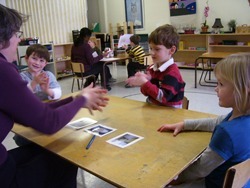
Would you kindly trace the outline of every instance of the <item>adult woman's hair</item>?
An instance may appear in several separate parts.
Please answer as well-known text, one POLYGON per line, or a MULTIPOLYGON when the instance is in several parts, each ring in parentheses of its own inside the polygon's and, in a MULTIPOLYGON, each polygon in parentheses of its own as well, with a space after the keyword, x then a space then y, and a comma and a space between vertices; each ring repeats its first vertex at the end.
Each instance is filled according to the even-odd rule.
POLYGON ((242 114, 249 115, 250 113, 250 81, 249 83, 250 77, 250 53, 236 53, 238 54, 233 54, 224 59, 217 63, 214 70, 215 75, 218 74, 224 79, 228 81, 232 84, 233 84, 234 90, 234 94, 237 108, 242 114))
POLYGON ((80 34, 78 38, 75 40, 74 45, 77 46, 78 46, 83 43, 85 38, 87 37, 91 37, 92 33, 93 32, 89 29, 85 27, 80 30, 80 34))
POLYGON ((15 32, 18 32, 21 26, 28 18, 28 16, 20 13, 17 11, 13 9, 11 9, 0 4, 1 8, 0 9, 0 50, 8 47, 10 38, 12 37, 15 32))

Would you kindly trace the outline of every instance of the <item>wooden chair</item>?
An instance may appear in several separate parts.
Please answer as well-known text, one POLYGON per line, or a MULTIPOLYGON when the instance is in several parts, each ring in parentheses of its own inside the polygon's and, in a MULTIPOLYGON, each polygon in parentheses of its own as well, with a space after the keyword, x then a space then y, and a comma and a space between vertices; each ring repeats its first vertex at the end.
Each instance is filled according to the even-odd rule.
POLYGON ((152 58, 150 55, 146 55, 145 57, 144 55, 144 67, 139 70, 140 71, 146 72, 147 68, 153 63, 152 58))
POLYGON ((183 110, 184 109, 188 109, 189 107, 189 99, 188 101, 187 97, 184 96, 183 98, 182 105, 183 110))
POLYGON ((147 55, 145 56, 144 57, 144 64, 145 66, 149 66, 154 63, 153 62, 151 55, 147 55))
POLYGON ((84 65, 82 63, 76 62, 71 62, 71 66, 73 74, 73 79, 71 91, 73 94, 74 85, 76 79, 77 81, 78 87, 78 91, 79 90, 83 88, 84 79, 86 79, 90 77, 93 77, 95 82, 95 75, 84 75, 84 65), (81 87, 80 84, 80 80, 81 82, 81 87))
POLYGON ((247 160, 242 162, 238 164, 233 166, 227 170, 226 175, 224 181, 223 188, 242 188, 250 179, 250 159, 247 160))

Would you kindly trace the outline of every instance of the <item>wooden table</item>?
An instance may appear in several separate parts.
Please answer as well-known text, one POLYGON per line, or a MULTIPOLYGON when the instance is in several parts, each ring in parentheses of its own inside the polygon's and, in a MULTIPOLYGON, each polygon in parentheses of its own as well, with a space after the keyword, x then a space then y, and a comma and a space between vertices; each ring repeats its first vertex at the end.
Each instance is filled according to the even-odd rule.
MULTIPOLYGON (((203 86, 212 86, 207 84, 208 85, 201 84, 201 80, 204 72, 204 62, 203 62, 205 59, 210 60, 219 60, 224 58, 232 54, 232 52, 208 52, 210 53, 205 53, 198 57, 195 61, 195 81, 194 79, 195 84, 195 88, 197 88, 197 69, 198 61, 201 60, 202 62, 202 67, 203 65, 202 70, 203 68, 202 73, 202 74, 199 81, 199 84, 203 86)), ((212 70, 207 70, 210 71, 212 70)))
POLYGON ((106 74, 105 67, 106 65, 117 61, 126 60, 131 58, 128 54, 124 53, 120 54, 117 55, 117 56, 106 58, 101 59, 100 61, 104 62, 103 65, 103 80, 104 84, 103 82, 103 87, 106 88, 106 82, 107 84, 106 78, 106 74))
POLYGON ((15 125, 12 131, 53 152, 94 175, 118 187, 162 187, 168 183, 179 173, 189 165, 204 149, 208 144, 210 139, 211 133, 203 132, 184 132, 175 137, 170 133, 160 133, 156 131, 163 123, 173 123, 181 121, 186 118, 195 118, 214 117, 214 115, 180 109, 176 109, 152 105, 142 102, 110 96, 110 102, 103 112, 96 112, 91 116, 86 109, 81 109, 75 117, 74 120, 84 117, 89 117, 96 120, 101 124, 118 129, 114 132, 102 137, 97 137, 89 150, 84 149, 92 136, 82 130, 73 130, 69 128, 64 128, 53 135, 44 135, 30 128, 24 127, 19 125, 15 125), (132 145, 122 149, 106 142, 108 140, 125 132, 130 132, 145 138, 132 145))

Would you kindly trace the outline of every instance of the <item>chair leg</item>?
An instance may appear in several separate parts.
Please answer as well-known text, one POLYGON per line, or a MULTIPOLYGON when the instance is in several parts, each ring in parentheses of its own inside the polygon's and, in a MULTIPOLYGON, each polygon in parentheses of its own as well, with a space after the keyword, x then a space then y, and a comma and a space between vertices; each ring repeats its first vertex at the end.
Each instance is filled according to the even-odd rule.
POLYGON ((80 86, 79 79, 77 79, 78 89, 79 90, 80 90, 80 86))
POLYGON ((84 79, 83 77, 81 80, 81 89, 83 89, 83 85, 84 79))
POLYGON ((71 91, 73 93, 74 84, 75 78, 73 78, 72 86, 71 91))

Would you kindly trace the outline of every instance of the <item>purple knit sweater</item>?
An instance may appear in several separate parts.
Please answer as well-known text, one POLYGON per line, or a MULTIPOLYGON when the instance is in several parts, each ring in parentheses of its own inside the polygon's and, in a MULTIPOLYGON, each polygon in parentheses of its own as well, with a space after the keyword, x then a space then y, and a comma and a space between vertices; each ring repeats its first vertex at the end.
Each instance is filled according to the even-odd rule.
POLYGON ((70 97, 60 101, 52 103, 42 103, 28 88, 26 82, 22 80, 14 64, 7 62, 4 56, 0 52, 0 143, 0 166, 4 163, 8 155, 6 149, 2 143, 5 138, 11 130, 13 126, 14 122, 25 125, 25 126, 29 126, 43 133, 48 134, 52 134, 56 132, 66 125, 74 116, 78 111, 82 107, 85 105, 86 99, 83 97, 78 97, 74 99, 70 97))
POLYGON ((103 55, 99 55, 91 48, 89 44, 85 42, 86 43, 81 44, 78 46, 73 45, 71 51, 71 60, 74 62, 80 62, 84 64, 84 68, 86 72, 92 69, 92 65, 99 62, 103 57, 103 55))

